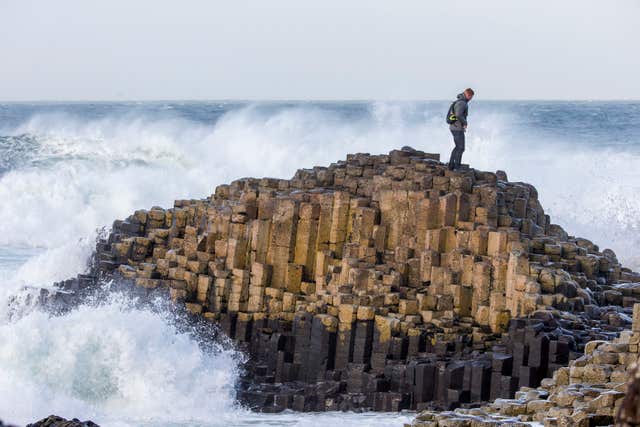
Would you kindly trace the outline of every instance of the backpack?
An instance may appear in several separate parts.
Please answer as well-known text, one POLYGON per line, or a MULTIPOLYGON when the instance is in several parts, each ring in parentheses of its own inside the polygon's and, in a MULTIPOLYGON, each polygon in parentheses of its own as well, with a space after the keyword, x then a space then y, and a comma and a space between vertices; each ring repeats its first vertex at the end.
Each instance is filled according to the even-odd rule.
POLYGON ((457 116, 455 114, 454 107, 457 101, 456 99, 451 105, 448 110, 446 118, 446 123, 452 125, 450 124, 454 124, 457 120, 457 116))

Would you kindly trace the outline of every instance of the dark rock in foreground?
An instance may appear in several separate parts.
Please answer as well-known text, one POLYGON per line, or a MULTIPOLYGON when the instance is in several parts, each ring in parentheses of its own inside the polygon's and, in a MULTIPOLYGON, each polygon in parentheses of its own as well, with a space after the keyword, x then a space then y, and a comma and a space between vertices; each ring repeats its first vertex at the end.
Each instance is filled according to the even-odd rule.
POLYGON ((48 416, 48 417, 34 423, 26 425, 29 427, 100 427, 92 421, 81 421, 75 418, 71 420, 67 420, 61 417, 53 415, 48 416))
POLYGON ((616 427, 635 427, 640 426, 640 370, 636 363, 630 371, 627 386, 626 394, 620 406, 616 419, 616 427))

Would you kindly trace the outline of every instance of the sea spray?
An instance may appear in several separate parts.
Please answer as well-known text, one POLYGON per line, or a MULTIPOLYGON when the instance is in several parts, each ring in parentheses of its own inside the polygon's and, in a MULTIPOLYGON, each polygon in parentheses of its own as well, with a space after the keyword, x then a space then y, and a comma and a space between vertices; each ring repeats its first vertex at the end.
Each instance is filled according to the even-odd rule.
POLYGON ((133 302, 121 296, 114 296, 100 304, 84 304, 62 316, 55 316, 37 309, 15 321, 1 323, 0 328, 0 411, 7 420, 23 423, 54 413, 67 417, 82 416, 108 425, 113 418, 135 425, 150 423, 209 423, 213 418, 223 426, 243 412, 234 405, 234 386, 242 356, 230 348, 219 343, 200 345, 194 335, 177 326, 166 311, 162 313, 152 308, 137 308, 133 302))

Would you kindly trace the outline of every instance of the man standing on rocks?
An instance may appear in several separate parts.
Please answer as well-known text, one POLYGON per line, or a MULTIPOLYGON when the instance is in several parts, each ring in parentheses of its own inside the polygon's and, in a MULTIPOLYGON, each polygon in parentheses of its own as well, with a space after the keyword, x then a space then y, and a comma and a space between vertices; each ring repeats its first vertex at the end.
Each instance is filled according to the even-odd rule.
POLYGON ((446 120, 450 126, 450 130, 453 136, 455 147, 452 152, 448 166, 450 170, 454 170, 460 168, 462 155, 465 149, 465 132, 467 128, 468 102, 474 97, 474 90, 468 87, 464 92, 457 95, 457 100, 452 103, 448 111, 446 120))

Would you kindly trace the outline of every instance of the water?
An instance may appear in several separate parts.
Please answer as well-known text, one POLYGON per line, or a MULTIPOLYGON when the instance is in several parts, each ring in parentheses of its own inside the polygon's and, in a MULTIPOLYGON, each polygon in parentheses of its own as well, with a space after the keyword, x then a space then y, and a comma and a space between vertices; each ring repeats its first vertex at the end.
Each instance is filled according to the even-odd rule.
MULTIPOLYGON (((348 426, 400 426, 411 418, 409 414, 253 414, 235 405, 233 389, 240 355, 224 344, 205 351, 191 336, 175 328, 168 313, 135 309, 127 302, 115 298, 96 307, 86 306, 66 316, 52 318, 36 310, 9 321, 5 301, 23 286, 42 286, 84 271, 98 229, 141 208, 172 205, 174 199, 207 197, 217 185, 244 176, 291 177, 297 168, 327 164, 353 152, 381 153, 406 145, 448 157, 453 144, 443 119, 449 102, 246 103, 202 102, 0 104, 0 367, 0 419, 22 424, 50 414, 92 419, 105 426, 209 426, 256 425, 308 427, 339 423, 348 426)), ((510 179, 534 183, 547 213, 570 233, 592 239, 603 248, 611 247, 625 265, 640 268, 640 200, 637 196, 640 185, 640 102, 484 102, 473 100, 464 162, 485 170, 505 169, 510 179)))

